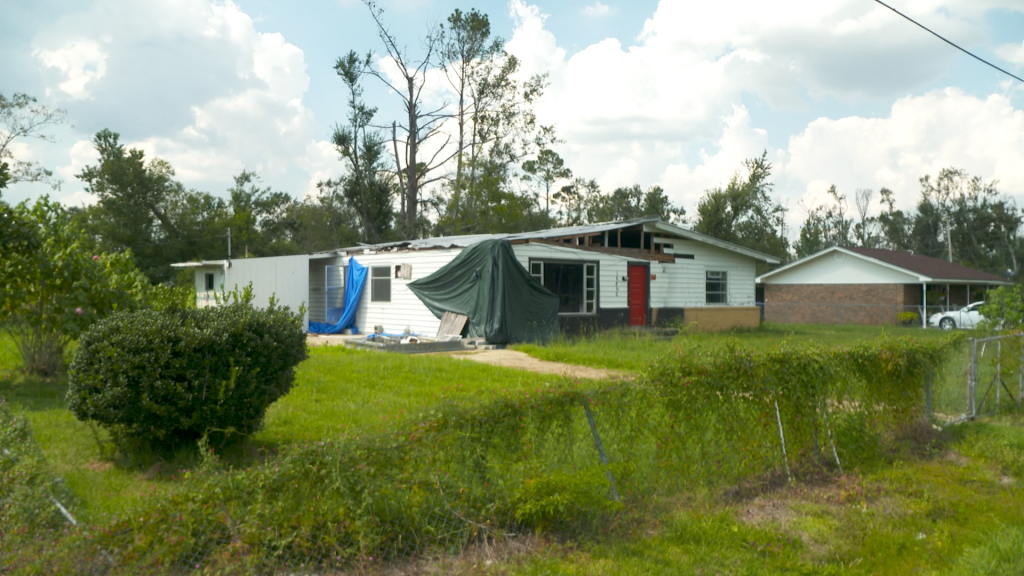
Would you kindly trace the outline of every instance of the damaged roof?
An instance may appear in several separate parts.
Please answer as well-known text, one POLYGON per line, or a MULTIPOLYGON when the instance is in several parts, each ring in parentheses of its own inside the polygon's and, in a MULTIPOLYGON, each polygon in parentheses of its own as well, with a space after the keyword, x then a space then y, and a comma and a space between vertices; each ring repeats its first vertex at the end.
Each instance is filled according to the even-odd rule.
POLYGON ((355 246, 328 251, 324 253, 356 253, 366 250, 381 251, 390 250, 411 250, 463 248, 487 239, 506 239, 514 243, 535 240, 545 240, 578 236, 588 236, 638 226, 645 232, 659 233, 702 242, 770 263, 780 263, 778 258, 738 245, 663 222, 657 217, 642 217, 619 221, 563 227, 528 232, 446 236, 355 246))

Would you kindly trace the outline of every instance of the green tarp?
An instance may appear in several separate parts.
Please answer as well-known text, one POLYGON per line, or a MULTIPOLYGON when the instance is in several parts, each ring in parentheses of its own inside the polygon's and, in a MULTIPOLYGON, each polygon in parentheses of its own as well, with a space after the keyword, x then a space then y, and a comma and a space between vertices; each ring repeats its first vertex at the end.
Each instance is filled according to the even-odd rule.
POLYGON ((436 317, 441 318, 445 311, 467 315, 468 337, 475 338, 483 337, 489 342, 497 344, 546 341, 559 334, 558 314, 559 298, 534 279, 515 257, 511 244, 506 240, 483 240, 468 247, 449 263, 431 275, 409 283, 409 287, 436 317))

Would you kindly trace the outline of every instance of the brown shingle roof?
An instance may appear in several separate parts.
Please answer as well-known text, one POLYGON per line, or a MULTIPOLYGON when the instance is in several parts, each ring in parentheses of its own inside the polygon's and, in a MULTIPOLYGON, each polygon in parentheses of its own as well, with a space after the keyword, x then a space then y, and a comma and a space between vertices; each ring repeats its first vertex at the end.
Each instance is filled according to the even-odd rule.
POLYGON ((1007 283, 1006 279, 995 275, 973 269, 941 259, 914 253, 910 251, 898 251, 879 249, 852 247, 844 247, 844 249, 938 280, 956 280, 989 281, 1001 283, 1007 283))

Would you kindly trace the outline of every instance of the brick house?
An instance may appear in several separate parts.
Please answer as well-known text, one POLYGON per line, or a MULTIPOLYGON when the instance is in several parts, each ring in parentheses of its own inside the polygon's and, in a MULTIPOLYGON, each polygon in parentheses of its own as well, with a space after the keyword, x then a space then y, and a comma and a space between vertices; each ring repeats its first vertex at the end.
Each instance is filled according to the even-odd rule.
POLYGON ((766 273, 755 280, 764 290, 764 319, 769 322, 788 323, 861 324, 874 325, 919 322, 923 325, 928 314, 966 305, 984 299, 984 294, 989 288, 1012 284, 1003 278, 940 259, 904 251, 834 246, 766 273))

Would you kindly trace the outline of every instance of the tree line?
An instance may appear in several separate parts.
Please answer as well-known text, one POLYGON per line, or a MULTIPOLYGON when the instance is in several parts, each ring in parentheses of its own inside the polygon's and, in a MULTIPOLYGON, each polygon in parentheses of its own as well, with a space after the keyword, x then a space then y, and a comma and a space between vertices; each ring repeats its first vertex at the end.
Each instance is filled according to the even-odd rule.
MULTIPOLYGON (((855 190, 851 201, 833 185, 824 204, 809 208, 794 243, 786 230, 787 211, 773 195, 772 168, 766 154, 746 160, 728 183, 705 191, 691 217, 659 187, 627 186, 604 192, 595 180, 576 174, 553 149, 559 142, 554 125, 540 124, 533 109, 548 84, 545 76, 523 77, 518 59, 505 51, 503 39, 492 34, 488 16, 476 10, 456 10, 441 24, 427 31, 414 52, 389 31, 384 10, 372 0, 364 1, 378 34, 382 57, 398 75, 385 74, 371 52, 350 51, 336 60, 334 69, 347 91, 343 120, 334 127, 331 139, 340 161, 339 176, 319 182, 315 193, 302 199, 264 185, 256 172, 242 170, 224 196, 184 187, 170 164, 123 145, 117 132, 104 129, 92 138, 100 159, 76 175, 98 200, 94 206, 69 209, 71 216, 105 252, 131 251, 134 263, 153 283, 171 280, 173 262, 227 257, 227 230, 231 229, 232 257, 285 255, 427 236, 516 232, 652 215, 777 257, 785 262, 836 245, 888 248, 952 259, 989 272, 1017 277, 1020 214, 1013 202, 997 191, 996 184, 951 167, 921 179, 921 194, 915 210, 897 210, 893 190, 855 190), (363 81, 379 82, 400 105, 401 119, 379 119, 378 107, 365 100, 363 81), (431 107, 424 93, 448 93, 451 100, 431 107)), ((56 183, 46 168, 14 159, 8 145, 13 138, 46 138, 45 129, 63 121, 63 111, 48 109, 22 93, 0 100, 0 120, 6 129, 0 142, 0 184, 31 180, 56 183)))

